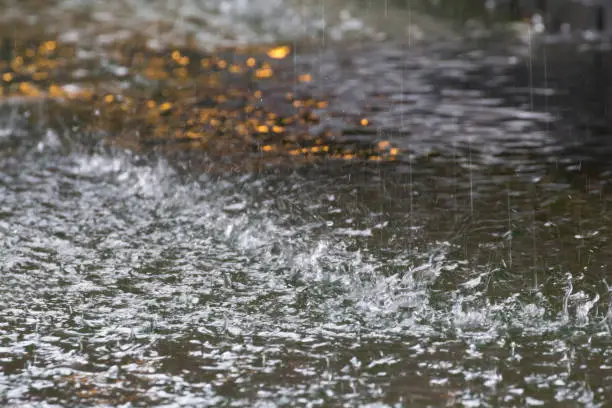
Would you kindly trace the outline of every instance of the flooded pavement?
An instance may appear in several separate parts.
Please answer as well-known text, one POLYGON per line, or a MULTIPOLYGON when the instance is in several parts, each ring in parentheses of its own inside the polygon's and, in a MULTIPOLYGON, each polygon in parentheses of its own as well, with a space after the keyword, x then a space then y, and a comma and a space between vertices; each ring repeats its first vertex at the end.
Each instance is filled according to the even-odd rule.
MULTIPOLYGON (((564 84, 575 75, 562 68, 553 48, 525 59, 503 47, 452 40, 429 42, 361 40, 323 46, 306 41, 204 50, 197 43, 168 48, 151 46, 146 37, 91 48, 62 35, 5 35, 1 47, 0 214, 0 405, 14 406, 605 406, 612 389, 611 318, 607 266, 610 262, 609 167, 605 160, 605 110, 581 83, 564 84)), ((588 77, 600 85, 606 75, 588 77)))

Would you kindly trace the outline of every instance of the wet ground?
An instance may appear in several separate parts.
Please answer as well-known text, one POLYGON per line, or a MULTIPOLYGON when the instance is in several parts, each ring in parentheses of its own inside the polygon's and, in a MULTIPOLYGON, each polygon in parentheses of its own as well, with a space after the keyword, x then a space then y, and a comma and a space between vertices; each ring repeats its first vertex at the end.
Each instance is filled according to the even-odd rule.
POLYGON ((4 35, 0 56, 2 91, 0 147, 0 404, 15 406, 605 406, 611 393, 612 365, 608 278, 611 230, 607 128, 605 52, 578 53, 573 45, 536 47, 530 59, 503 44, 363 40, 323 46, 306 41, 204 51, 198 45, 155 49, 139 38, 92 49, 61 35, 4 35))

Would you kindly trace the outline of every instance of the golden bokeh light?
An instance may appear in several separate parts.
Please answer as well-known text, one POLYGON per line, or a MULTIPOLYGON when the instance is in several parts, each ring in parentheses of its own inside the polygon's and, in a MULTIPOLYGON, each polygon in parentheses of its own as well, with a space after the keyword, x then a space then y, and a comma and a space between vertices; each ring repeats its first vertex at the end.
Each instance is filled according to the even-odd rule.
MULTIPOLYGON (((207 54, 194 49, 178 48, 166 51, 127 46, 124 51, 116 50, 109 58, 112 65, 123 67, 116 73, 100 70, 91 59, 79 59, 76 47, 51 40, 34 44, 25 42, 16 46, 9 60, 0 61, 0 100, 17 96, 29 101, 42 100, 57 103, 55 115, 79 116, 92 130, 105 132, 113 142, 134 149, 143 149, 147 146, 167 146, 174 149, 192 149, 220 157, 245 157, 256 152, 259 159, 274 162, 284 157, 294 164, 326 159, 376 162, 396 160, 401 152, 388 141, 355 142, 344 136, 371 131, 362 128, 372 126, 371 120, 361 116, 344 120, 341 126, 329 126, 323 121, 334 109, 333 103, 323 97, 315 97, 309 85, 314 79, 311 73, 299 72, 282 60, 292 53, 290 46, 244 48, 207 54), (267 58, 280 61, 272 63, 267 58)), ((248 160, 238 160, 238 166, 247 165, 248 160)))
POLYGON ((380 150, 384 150, 390 148, 391 145, 389 141, 384 140, 379 142, 378 141, 377 148, 380 150))
POLYGON ((256 77, 261 79, 273 77, 273 72, 271 68, 269 67, 263 67, 256 70, 255 75, 256 77))
POLYGON ((298 77, 298 80, 301 82, 305 82, 307 83, 312 81, 312 77, 310 73, 309 75, 307 72, 307 74, 303 74, 298 77))
POLYGON ((275 59, 283 59, 287 57, 290 53, 292 49, 288 46, 278 46, 267 51, 267 54, 270 58, 275 59))

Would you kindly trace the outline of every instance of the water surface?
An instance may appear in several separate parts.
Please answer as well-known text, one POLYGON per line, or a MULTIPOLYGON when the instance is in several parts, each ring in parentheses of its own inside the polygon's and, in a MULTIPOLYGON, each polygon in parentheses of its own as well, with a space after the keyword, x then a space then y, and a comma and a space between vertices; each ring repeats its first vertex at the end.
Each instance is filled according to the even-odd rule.
POLYGON ((607 279, 610 259, 609 167, 592 153, 606 144, 577 118, 597 110, 569 103, 562 80, 568 71, 546 68, 541 58, 524 59, 501 47, 450 42, 360 41, 323 46, 309 42, 205 51, 196 45, 160 49, 137 39, 92 50, 56 35, 8 37, 3 46, 3 92, 0 139, 0 401, 7 406, 326 406, 330 405, 397 406, 604 406, 611 391, 610 318, 607 279), (590 136, 592 143, 579 144, 569 133, 590 136))

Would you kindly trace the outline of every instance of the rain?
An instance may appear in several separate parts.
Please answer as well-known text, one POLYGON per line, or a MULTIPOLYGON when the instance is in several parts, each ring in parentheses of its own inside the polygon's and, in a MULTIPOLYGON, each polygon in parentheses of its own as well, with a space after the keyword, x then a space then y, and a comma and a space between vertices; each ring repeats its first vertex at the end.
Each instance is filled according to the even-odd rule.
POLYGON ((451 0, 5 0, 0 3, 0 371, 0 405, 11 407, 103 407, 306 406, 421 407, 608 406, 612 393, 612 288, 607 268, 612 259, 610 132, 612 7, 608 1, 451 0))

